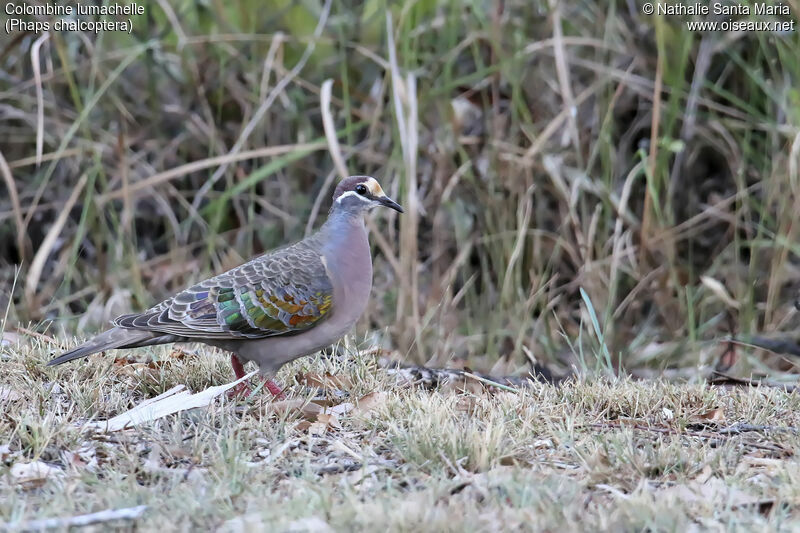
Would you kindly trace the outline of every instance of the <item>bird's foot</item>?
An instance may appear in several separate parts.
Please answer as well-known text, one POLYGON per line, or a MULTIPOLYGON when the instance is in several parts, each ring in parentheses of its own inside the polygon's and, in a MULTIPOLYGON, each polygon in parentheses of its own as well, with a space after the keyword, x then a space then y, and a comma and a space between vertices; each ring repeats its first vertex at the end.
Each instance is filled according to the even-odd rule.
POLYGON ((275 399, 285 399, 285 395, 281 388, 271 379, 264 379, 264 385, 272 394, 275 399))
MULTIPOLYGON (((244 399, 249 397, 253 392, 247 383, 243 382, 237 385, 227 393, 229 398, 239 398, 244 399)), ((284 399, 285 395, 279 386, 275 382, 268 378, 263 378, 263 386, 267 388, 276 399, 284 399)), ((240 379, 245 376, 245 372, 242 362, 235 354, 231 354, 231 362, 236 378, 240 379)))
POLYGON ((244 382, 237 384, 234 388, 227 391, 227 397, 231 399, 237 399, 239 398, 244 399, 248 397, 252 392, 248 384, 244 382))
MULTIPOLYGON (((254 392, 247 383, 243 382, 237 385, 232 389, 227 392, 229 398, 234 399, 246 399, 254 392)), ((275 399, 285 399, 285 395, 281 388, 273 381, 271 379, 265 378, 263 382, 263 386, 268 389, 275 399)))

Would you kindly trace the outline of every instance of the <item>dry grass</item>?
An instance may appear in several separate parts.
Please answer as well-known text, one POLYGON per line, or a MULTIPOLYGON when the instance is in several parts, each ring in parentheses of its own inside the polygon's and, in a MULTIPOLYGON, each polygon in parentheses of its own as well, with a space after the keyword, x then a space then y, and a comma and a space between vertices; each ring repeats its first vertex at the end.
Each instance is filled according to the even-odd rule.
MULTIPOLYGON (((798 33, 691 33, 680 17, 645 17, 634 2, 492 0, 465 5, 455 0, 350 3, 241 0, 234 2, 151 2, 131 34, 16 36, 0 48, 0 174, 0 277, 0 309, 10 302, 10 322, 61 335, 94 331, 116 315, 143 308, 202 277, 233 266, 262 251, 301 237, 321 220, 335 179, 343 172, 374 174, 407 208, 406 216, 382 215, 370 221, 376 253, 375 297, 359 328, 413 360, 443 365, 455 359, 485 371, 501 358, 525 369, 528 353, 555 369, 595 370, 577 355, 599 349, 598 332, 609 354, 603 370, 654 371, 712 365, 722 351, 709 342, 727 335, 784 334, 800 326, 791 302, 800 283, 797 266, 798 166, 800 147, 798 33), (590 301, 599 327, 579 336, 589 318, 590 301), (21 282, 12 290, 17 265, 21 265, 21 282)), ((743 375, 789 369, 780 361, 745 349, 735 371, 743 375)))
POLYGON ((136 525, 147 530, 186 530, 215 527, 238 532, 245 526, 297 531, 320 531, 323 523, 337 530, 446 531, 540 530, 759 530, 799 527, 800 470, 793 456, 800 446, 800 397, 774 388, 716 388, 703 384, 598 380, 533 386, 514 393, 470 387, 467 392, 451 387, 429 392, 398 381, 376 366, 374 358, 346 348, 347 357, 307 358, 283 370, 278 378, 288 386, 289 398, 280 407, 316 395, 318 403, 333 406, 362 399, 359 407, 332 420, 309 409, 277 408, 263 396, 248 404, 220 399, 209 408, 186 412, 114 434, 95 434, 81 427, 87 420, 108 418, 179 383, 198 390, 230 380, 226 356, 202 349, 195 355, 160 349, 140 353, 161 362, 148 365, 99 357, 54 369, 42 368, 52 347, 38 340, 3 348, 0 429, 0 514, 11 529, 33 519, 70 516, 116 508, 148 506, 136 525), (48 478, 20 479, 22 465, 41 460, 51 470, 48 478), (296 381, 323 384, 322 389, 308 389, 296 381))

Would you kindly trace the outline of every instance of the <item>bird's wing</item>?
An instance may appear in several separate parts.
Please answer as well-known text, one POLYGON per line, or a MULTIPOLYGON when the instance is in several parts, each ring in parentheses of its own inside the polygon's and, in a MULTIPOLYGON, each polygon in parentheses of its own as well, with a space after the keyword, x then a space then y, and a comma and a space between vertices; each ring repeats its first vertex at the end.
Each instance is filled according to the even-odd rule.
POLYGON ((143 313, 124 315, 113 321, 118 327, 161 332, 196 339, 227 339, 258 338, 299 332, 313 327, 328 316, 333 306, 333 288, 323 260, 313 243, 301 242, 294 245, 274 251, 217 276, 192 286, 143 313))

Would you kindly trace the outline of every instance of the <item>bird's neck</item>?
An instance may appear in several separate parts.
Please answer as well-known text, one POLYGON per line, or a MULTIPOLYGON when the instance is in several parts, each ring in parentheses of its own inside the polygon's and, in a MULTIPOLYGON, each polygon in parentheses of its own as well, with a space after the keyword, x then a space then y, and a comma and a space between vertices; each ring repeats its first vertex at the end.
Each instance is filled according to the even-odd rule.
MULTIPOLYGON (((354 309, 358 308, 362 310, 366 304, 372 282, 372 264, 368 236, 365 225, 363 215, 354 216, 347 212, 343 213, 334 210, 320 231, 320 237, 321 253, 325 258, 330 275, 339 281, 338 287, 346 294, 346 298, 352 303, 354 309)), ((345 296, 341 294, 340 299, 345 296)))
POLYGON ((322 237, 323 247, 331 251, 335 250, 339 253, 349 251, 369 254, 369 248, 363 214, 351 212, 343 209, 333 209, 330 213, 328 218, 320 229, 320 233, 322 237))

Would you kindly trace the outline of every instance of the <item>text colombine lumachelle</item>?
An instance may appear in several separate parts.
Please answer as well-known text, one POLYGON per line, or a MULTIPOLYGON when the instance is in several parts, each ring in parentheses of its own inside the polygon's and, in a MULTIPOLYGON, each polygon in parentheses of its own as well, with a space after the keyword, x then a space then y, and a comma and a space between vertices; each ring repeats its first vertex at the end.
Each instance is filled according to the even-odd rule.
POLYGON ((135 2, 128 4, 111 3, 106 5, 86 4, 77 3, 72 5, 53 3, 35 4, 8 2, 3 5, 5 14, 11 16, 21 16, 25 15, 40 16, 89 16, 93 15, 126 16, 143 15, 145 11, 142 4, 135 2))

